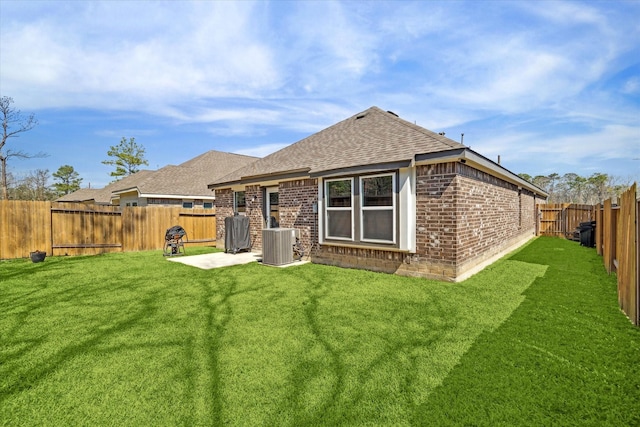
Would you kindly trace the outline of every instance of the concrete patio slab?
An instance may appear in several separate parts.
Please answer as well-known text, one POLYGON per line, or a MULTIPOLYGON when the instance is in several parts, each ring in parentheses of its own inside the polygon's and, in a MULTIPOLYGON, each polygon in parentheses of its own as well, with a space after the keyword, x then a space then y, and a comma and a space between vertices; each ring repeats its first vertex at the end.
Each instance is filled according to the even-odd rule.
MULTIPOLYGON (((261 262, 263 254, 254 252, 241 252, 234 254, 222 252, 217 252, 215 253, 188 256, 168 257, 167 259, 173 262, 177 262, 202 269, 211 269, 246 264, 253 262, 261 262)), ((276 267, 286 267, 304 264, 309 261, 294 261, 294 263, 276 267)))

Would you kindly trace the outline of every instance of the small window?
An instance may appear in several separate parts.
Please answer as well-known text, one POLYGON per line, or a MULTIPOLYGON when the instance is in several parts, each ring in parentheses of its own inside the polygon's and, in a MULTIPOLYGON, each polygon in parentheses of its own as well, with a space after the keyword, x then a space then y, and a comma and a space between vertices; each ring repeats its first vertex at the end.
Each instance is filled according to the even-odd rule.
POLYGON ((213 207, 213 202, 203 202, 203 208, 206 209, 212 209, 213 207))
POLYGON ((347 179, 326 181, 327 208, 326 206, 327 224, 327 237, 332 238, 346 240, 353 240, 353 179, 347 179))
POLYGON ((192 209, 193 207, 193 202, 183 202, 182 205, 183 208, 188 209, 192 209))
POLYGON ((239 192, 234 192, 234 212, 239 213, 245 213, 246 211, 246 203, 245 192, 243 191, 237 191, 239 192))

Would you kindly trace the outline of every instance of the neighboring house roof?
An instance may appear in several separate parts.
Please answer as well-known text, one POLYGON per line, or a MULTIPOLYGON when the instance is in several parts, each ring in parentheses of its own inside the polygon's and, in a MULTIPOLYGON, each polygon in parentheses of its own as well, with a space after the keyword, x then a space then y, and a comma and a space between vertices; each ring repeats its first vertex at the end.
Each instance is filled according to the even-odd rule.
POLYGON ((212 189, 271 180, 309 176, 329 176, 350 171, 383 169, 389 169, 408 166, 415 162, 435 162, 439 159, 456 160, 463 159, 478 163, 484 168, 492 171, 538 193, 546 195, 542 190, 532 185, 506 169, 476 153, 460 143, 400 118, 396 114, 374 106, 366 110, 239 169, 217 179, 212 179, 209 185, 212 189))
POLYGON ((87 188, 78 190, 72 193, 67 194, 55 200, 59 202, 93 202, 97 204, 110 204, 112 193, 115 189, 121 186, 135 186, 137 182, 143 181, 145 178, 154 173, 152 170, 141 170, 141 171, 125 177, 118 181, 109 184, 103 188, 91 189, 87 188))
POLYGON ((210 181, 256 161, 257 157, 210 150, 177 166, 169 165, 155 171, 149 170, 143 170, 123 178, 100 189, 82 189, 61 197, 56 200, 62 202, 87 202, 92 201, 97 204, 110 204, 112 199, 124 193, 136 191, 140 197, 183 198, 214 198, 212 191, 206 186, 210 181))
POLYGON ((213 193, 208 189, 207 185, 211 180, 229 173, 236 169, 254 162, 259 158, 250 156, 211 150, 200 155, 177 166, 173 165, 168 165, 139 181, 134 183, 123 183, 112 190, 115 195, 135 190, 143 197, 175 197, 198 198, 213 198, 213 193))

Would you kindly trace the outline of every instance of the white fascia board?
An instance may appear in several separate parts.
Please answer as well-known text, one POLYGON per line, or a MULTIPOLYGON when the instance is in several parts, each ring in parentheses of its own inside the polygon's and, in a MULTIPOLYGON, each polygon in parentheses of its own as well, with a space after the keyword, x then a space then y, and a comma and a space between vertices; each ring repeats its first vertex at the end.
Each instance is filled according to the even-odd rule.
POLYGON ((134 192, 140 193, 140 191, 138 187, 136 186, 132 186, 134 187, 123 188, 115 190, 112 191, 112 194, 121 194, 136 191, 134 192))
POLYGON ((168 195, 160 194, 151 194, 143 193, 138 195, 140 196, 138 197, 155 198, 177 199, 184 200, 182 199, 193 200, 215 200, 215 196, 203 196, 197 195, 199 196, 189 195, 180 195, 172 194, 168 195))
POLYGON ((548 197, 548 193, 523 179, 516 174, 510 171, 498 164, 471 150, 466 150, 461 158, 472 164, 478 169, 499 177, 518 186, 518 188, 524 188, 536 194, 548 197))

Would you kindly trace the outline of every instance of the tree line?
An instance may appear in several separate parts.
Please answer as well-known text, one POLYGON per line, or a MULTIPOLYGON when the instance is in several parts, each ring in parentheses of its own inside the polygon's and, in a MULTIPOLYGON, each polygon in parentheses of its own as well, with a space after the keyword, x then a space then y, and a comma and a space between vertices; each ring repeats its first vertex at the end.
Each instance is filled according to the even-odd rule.
POLYGON ((549 194, 548 203, 565 203, 586 204, 593 205, 601 203, 610 198, 615 199, 619 198, 622 193, 628 189, 631 184, 630 180, 626 180, 621 178, 602 173, 594 173, 587 177, 574 173, 568 173, 561 175, 554 173, 545 176, 543 175, 532 176, 521 172, 520 177, 542 189, 549 194))

